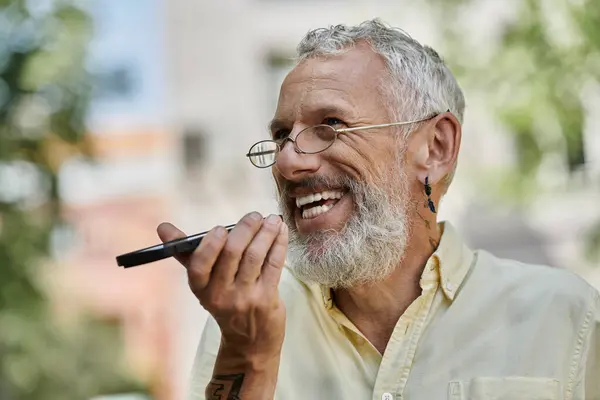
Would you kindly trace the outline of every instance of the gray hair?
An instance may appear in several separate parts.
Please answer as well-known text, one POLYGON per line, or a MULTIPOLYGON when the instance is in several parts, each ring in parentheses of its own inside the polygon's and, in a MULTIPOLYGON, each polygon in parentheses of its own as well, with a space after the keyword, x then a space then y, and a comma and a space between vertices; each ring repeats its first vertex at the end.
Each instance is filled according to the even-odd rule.
MULTIPOLYGON (((390 97, 388 101, 391 114, 399 120, 414 120, 450 110, 462 124, 465 105, 463 93, 451 71, 436 51, 430 47, 422 45, 400 29, 387 26, 379 18, 363 22, 357 26, 339 25, 312 30, 306 34, 297 47, 298 62, 313 57, 339 54, 350 49, 360 42, 366 41, 376 53, 383 57, 389 72, 381 84, 385 94, 390 97)), ((448 185, 452 179, 454 170, 445 178, 448 185)), ((408 134, 415 127, 407 127, 403 134, 408 134)))

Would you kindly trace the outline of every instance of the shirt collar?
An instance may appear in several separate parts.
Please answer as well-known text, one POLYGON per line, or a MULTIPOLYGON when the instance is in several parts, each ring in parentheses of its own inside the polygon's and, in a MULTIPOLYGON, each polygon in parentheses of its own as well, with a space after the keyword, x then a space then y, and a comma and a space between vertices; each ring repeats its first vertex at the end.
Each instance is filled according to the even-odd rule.
MULTIPOLYGON (((441 232, 442 232, 440 242, 436 250, 428 260, 421 278, 421 286, 427 281, 431 281, 431 279, 439 279, 439 283, 445 296, 451 301, 453 301, 467 274, 470 269, 474 255, 471 249, 467 247, 454 227, 447 221, 443 221, 439 223, 441 232)), ((320 285, 320 292, 326 309, 332 309, 334 304, 332 290, 328 287, 320 285)))
POLYGON ((325 286, 323 285, 319 285, 323 301, 325 308, 329 310, 333 308, 334 304, 333 299, 333 292, 330 287, 325 286))
POLYGON ((445 295, 450 300, 454 300, 457 292, 462 285, 465 278, 471 267, 474 256, 473 251, 467 247, 454 227, 449 222, 445 221, 440 223, 442 231, 441 239, 437 249, 431 257, 437 257, 439 262, 440 284, 445 295))

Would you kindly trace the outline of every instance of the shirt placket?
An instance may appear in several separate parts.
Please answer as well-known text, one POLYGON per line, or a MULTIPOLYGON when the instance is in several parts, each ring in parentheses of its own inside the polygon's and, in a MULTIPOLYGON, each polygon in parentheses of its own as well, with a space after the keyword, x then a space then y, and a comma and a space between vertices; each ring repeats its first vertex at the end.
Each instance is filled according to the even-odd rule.
POLYGON ((439 286, 439 275, 436 267, 432 268, 428 264, 427 271, 421 280, 422 294, 411 305, 399 320, 395 327, 382 359, 373 392, 372 400, 400 400, 407 382, 419 340, 422 335, 436 292, 439 286))

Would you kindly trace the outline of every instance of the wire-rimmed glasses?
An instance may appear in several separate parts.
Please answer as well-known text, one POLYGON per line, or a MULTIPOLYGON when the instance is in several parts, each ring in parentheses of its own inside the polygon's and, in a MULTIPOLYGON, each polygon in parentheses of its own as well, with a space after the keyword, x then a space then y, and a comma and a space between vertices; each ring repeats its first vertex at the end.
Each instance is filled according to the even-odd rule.
POLYGON ((295 138, 287 137, 281 139, 269 140, 263 140, 256 143, 251 147, 246 155, 254 166, 260 168, 266 168, 275 164, 277 155, 288 139, 294 146, 294 150, 299 154, 314 154, 322 152, 326 150, 333 145, 339 133, 351 132, 360 130, 380 128, 403 125, 421 122, 430 119, 436 115, 417 120, 356 127, 337 129, 329 125, 322 124, 308 127, 299 132, 295 138))

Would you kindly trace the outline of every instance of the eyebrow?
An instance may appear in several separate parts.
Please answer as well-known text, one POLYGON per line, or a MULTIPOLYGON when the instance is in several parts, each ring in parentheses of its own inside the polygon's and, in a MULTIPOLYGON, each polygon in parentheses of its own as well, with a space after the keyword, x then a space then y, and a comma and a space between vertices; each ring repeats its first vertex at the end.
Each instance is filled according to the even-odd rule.
POLYGON ((267 128, 269 132, 271 134, 276 131, 287 126, 289 126, 289 122, 285 120, 276 118, 272 120, 268 124, 267 128))
MULTIPOLYGON (((351 112, 348 111, 338 106, 329 104, 330 105, 318 106, 313 108, 308 111, 312 115, 320 115, 323 117, 328 115, 332 115, 338 116, 342 119, 352 118, 351 112)), ((273 132, 279 129, 285 128, 290 126, 293 122, 289 120, 285 119, 274 118, 269 122, 268 127, 269 132, 273 132)))

